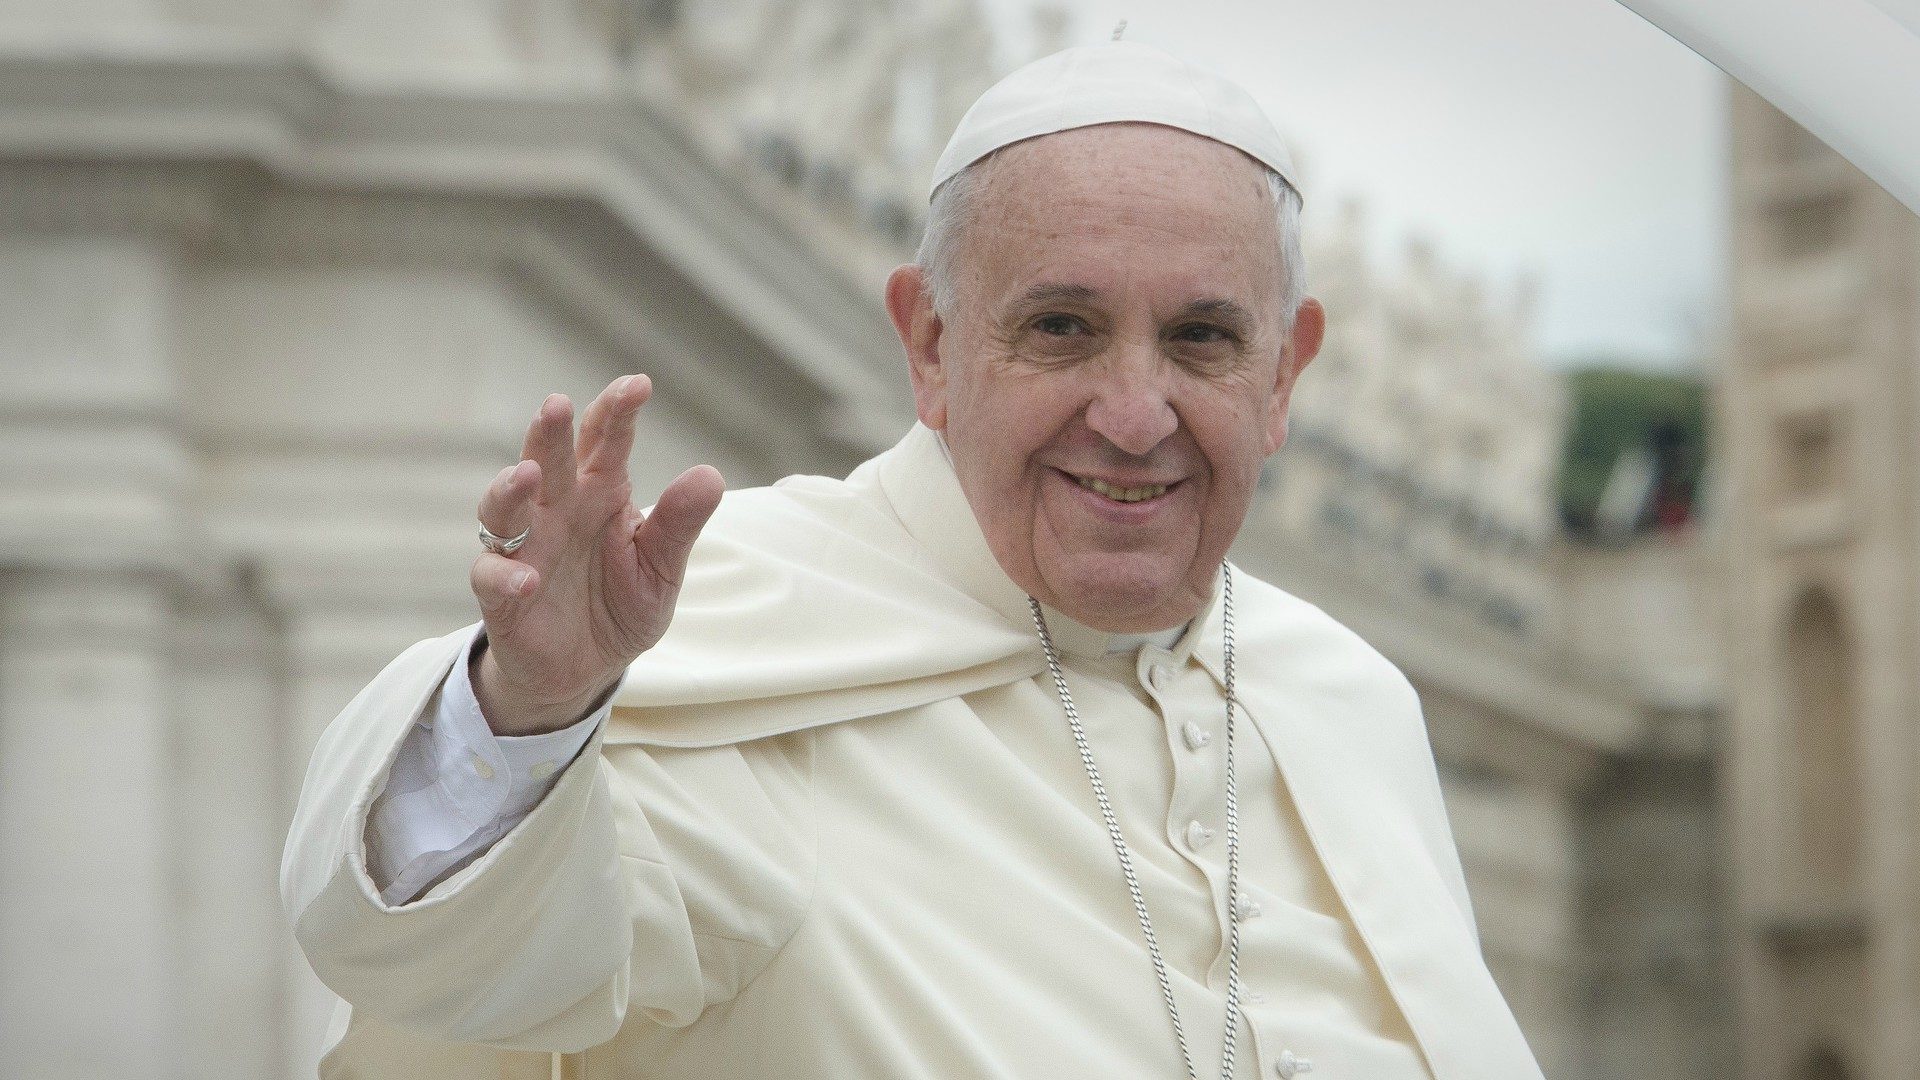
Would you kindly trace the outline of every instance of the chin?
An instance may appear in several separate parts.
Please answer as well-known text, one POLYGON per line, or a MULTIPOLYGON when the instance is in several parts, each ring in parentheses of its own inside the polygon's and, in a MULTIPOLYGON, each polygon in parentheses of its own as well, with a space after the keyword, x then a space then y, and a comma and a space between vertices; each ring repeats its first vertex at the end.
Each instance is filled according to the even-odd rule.
POLYGON ((1191 567, 1169 568, 1164 559, 1138 555, 1114 555, 1082 560, 1042 575, 1053 585, 1056 601, 1050 605, 1092 628, 1115 633, 1146 633, 1165 629, 1191 619, 1210 592, 1203 590, 1196 596, 1186 580, 1191 567))

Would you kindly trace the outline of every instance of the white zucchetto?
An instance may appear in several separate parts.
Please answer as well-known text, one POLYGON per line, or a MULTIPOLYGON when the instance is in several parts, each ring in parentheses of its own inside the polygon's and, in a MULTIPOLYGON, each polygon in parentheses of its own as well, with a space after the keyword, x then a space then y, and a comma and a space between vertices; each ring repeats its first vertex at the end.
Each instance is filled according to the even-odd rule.
POLYGON ((929 194, 949 178, 997 149, 1029 138, 1075 128, 1115 122, 1145 122, 1182 129, 1237 148, 1274 170, 1298 191, 1293 164, 1285 144, 1260 105, 1238 84, 1149 45, 1117 41, 1065 50, 1028 63, 986 90, 964 115, 935 166, 929 194))

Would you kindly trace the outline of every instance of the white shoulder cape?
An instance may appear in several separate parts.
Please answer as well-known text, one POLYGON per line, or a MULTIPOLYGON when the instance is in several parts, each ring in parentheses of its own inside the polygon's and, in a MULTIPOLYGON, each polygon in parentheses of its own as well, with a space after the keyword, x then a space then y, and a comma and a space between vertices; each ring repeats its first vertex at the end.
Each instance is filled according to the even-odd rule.
MULTIPOLYGON (((919 425, 903 441, 841 481, 805 476, 729 495, 697 545, 673 625, 659 644, 633 664, 617 695, 606 741, 680 747, 716 745, 887 713, 1034 676, 1045 668, 1025 597, 994 561, 937 437, 919 425)), ((1320 858, 1440 1079, 1539 1077, 1537 1066, 1483 959, 1417 696, 1397 667, 1317 607, 1236 570, 1236 690, 1245 715, 1266 738, 1320 858)), ((1049 625, 1065 652, 1103 654, 1108 636, 1048 611, 1049 625)), ((1192 656, 1218 680, 1223 677, 1218 591, 1192 656)))

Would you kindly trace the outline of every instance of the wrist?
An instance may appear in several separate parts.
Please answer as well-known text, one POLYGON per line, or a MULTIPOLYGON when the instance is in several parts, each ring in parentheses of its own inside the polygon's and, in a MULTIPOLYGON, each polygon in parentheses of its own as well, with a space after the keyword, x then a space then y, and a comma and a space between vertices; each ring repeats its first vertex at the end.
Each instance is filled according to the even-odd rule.
POLYGON ((469 676, 475 698, 490 729, 497 736, 515 737, 544 734, 570 727, 594 712, 618 684, 623 671, 578 695, 558 701, 542 701, 513 686, 499 666, 492 651, 483 638, 469 662, 469 676))

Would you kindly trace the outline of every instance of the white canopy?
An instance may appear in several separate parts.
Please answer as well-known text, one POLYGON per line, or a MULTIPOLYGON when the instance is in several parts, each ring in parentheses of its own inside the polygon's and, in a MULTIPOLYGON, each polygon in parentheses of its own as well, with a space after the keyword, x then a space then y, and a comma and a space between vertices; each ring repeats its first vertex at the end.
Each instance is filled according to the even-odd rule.
POLYGON ((1920 0, 1618 0, 1749 87, 1844 156, 1912 210, 1920 213, 1920 0))

